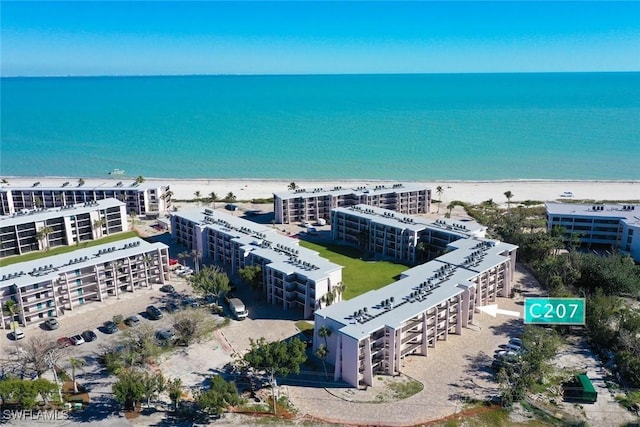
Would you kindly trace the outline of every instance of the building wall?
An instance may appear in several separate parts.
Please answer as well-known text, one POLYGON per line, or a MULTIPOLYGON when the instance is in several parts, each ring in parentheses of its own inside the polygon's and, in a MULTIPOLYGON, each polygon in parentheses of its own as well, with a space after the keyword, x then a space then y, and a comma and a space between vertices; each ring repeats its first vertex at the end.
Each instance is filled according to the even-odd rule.
POLYGON ((148 213, 168 211, 171 206, 171 194, 169 185, 154 187, 146 185, 138 185, 136 186, 120 186, 91 188, 73 187, 46 188, 30 187, 0 188, 0 215, 11 215, 24 209, 30 210, 38 208, 54 208, 69 205, 73 205, 111 198, 118 199, 126 204, 126 213, 133 212, 138 216, 142 216, 148 213))
POLYGON ((594 245, 607 246, 617 249, 622 253, 630 255, 636 262, 640 262, 640 237, 637 230, 640 226, 640 206, 636 205, 581 205, 547 204, 547 229, 551 230, 555 227, 562 227, 565 231, 564 239, 568 240, 577 235, 581 243, 590 247, 594 245))
MULTIPOLYGON (((86 304, 104 301, 109 298, 118 298, 121 293, 131 292, 164 284, 169 278, 169 255, 167 246, 159 243, 149 244, 137 238, 109 244, 114 246, 110 248, 106 245, 96 246, 89 251, 84 249, 65 254, 42 258, 38 260, 11 265, 11 271, 15 271, 17 276, 3 274, 0 284, 0 302, 3 306, 10 298, 17 302, 19 323, 25 326, 43 321, 49 317, 62 316, 67 312, 86 304), (63 258, 67 260, 64 264, 60 263, 63 258), (77 257, 79 253, 88 254, 77 257)), ((9 327, 10 317, 6 313, 0 316, 3 329, 9 327)))
MULTIPOLYGON (((227 222, 224 215, 215 212, 207 215, 197 216, 174 214, 172 218, 172 236, 188 248, 200 251, 204 259, 223 267, 233 275, 237 274, 238 270, 250 265, 260 265, 263 276, 263 290, 269 303, 279 305, 285 310, 296 308, 302 309, 304 318, 310 318, 315 310, 321 306, 323 295, 342 284, 342 271, 341 267, 324 271, 314 265, 314 260, 302 261, 271 242, 275 237, 268 233, 256 232, 253 228, 257 224, 237 218, 233 219, 234 224, 227 222)), ((291 241, 290 247, 298 246, 294 239, 286 239, 291 241)), ((336 300, 340 300, 341 296, 337 295, 336 300)), ((322 260, 318 255, 317 260, 322 260)))
POLYGON ((337 207, 347 207, 362 204, 393 210, 405 214, 411 214, 428 213, 430 208, 431 194, 431 189, 396 184, 388 187, 381 185, 373 187, 361 187, 350 190, 345 190, 341 187, 337 187, 331 190, 315 189, 311 191, 301 190, 293 190, 288 193, 274 193, 274 210, 276 223, 286 224, 301 221, 316 221, 323 218, 328 222, 332 221, 331 210, 337 207))
POLYGON ((355 387, 372 385, 374 375, 399 375, 402 371, 402 360, 409 355, 428 355, 429 348, 435 348, 439 341, 447 341, 449 334, 461 334, 463 328, 474 320, 475 297, 478 293, 472 287, 470 292, 460 287, 460 292, 450 298, 435 305, 425 306, 414 315, 395 328, 388 325, 372 331, 368 335, 359 340, 341 333, 340 330, 344 325, 333 319, 315 315, 314 351, 326 342, 318 336, 318 331, 325 326, 333 332, 326 343, 330 354, 335 356, 328 362, 334 366, 334 380, 342 380, 355 387))
POLYGON ((0 258, 15 255, 19 255, 34 251, 39 251, 55 247, 73 245, 77 243, 99 239, 105 236, 125 231, 127 227, 127 218, 125 205, 121 203, 106 205, 97 202, 57 209, 38 209, 30 214, 16 215, 0 220, 0 258), (38 233, 48 226, 52 232, 42 239, 38 239, 38 233), (105 223, 99 227, 95 227, 96 222, 101 220, 105 223))

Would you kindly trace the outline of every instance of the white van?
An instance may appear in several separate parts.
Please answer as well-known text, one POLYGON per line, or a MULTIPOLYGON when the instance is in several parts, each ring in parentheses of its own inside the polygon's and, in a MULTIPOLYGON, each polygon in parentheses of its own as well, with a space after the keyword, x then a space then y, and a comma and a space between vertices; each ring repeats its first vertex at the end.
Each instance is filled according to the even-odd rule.
POLYGON ((243 302, 238 298, 229 298, 229 307, 233 314, 237 320, 243 320, 248 317, 248 311, 245 306, 243 302))

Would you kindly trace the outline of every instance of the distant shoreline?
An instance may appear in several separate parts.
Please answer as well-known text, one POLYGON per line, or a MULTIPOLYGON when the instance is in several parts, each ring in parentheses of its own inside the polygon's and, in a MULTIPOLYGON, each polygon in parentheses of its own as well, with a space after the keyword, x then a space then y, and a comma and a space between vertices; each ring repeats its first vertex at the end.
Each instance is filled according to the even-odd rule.
POLYGON ((112 75, 108 74, 102 75, 41 75, 43 76, 17 75, 1 76, 0 78, 7 79, 70 78, 158 78, 185 77, 273 77, 284 76, 288 77, 293 76, 311 76, 315 77, 320 76, 375 76, 404 75, 503 75, 507 74, 516 75, 539 74, 603 74, 640 73, 640 70, 574 70, 572 71, 511 71, 443 72, 426 72, 384 73, 284 73, 262 74, 241 74, 237 73, 201 74, 116 74, 112 75))

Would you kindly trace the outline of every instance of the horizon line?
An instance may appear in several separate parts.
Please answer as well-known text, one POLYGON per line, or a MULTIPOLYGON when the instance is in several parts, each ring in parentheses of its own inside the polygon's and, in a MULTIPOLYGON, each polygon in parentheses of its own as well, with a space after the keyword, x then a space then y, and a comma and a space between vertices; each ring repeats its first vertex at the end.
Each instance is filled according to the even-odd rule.
POLYGON ((266 77, 289 76, 363 76, 386 75, 473 75, 496 74, 589 74, 622 73, 640 73, 640 70, 583 70, 561 71, 475 71, 453 72, 394 72, 386 73, 382 72, 360 73, 265 73, 261 74, 239 73, 199 73, 177 74, 70 74, 48 75, 12 75, 0 76, 0 78, 6 79, 15 78, 89 78, 120 77, 230 77, 266 77))

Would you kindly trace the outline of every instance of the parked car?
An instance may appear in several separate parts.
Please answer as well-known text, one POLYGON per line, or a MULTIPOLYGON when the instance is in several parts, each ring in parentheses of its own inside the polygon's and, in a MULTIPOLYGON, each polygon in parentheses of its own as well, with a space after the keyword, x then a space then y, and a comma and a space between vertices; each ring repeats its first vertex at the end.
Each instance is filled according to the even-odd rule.
POLYGON ((75 335, 69 338, 71 344, 75 346, 78 346, 85 343, 85 341, 81 335, 79 334, 77 335, 75 335))
POLYGON ((130 327, 134 327, 138 325, 139 325, 140 321, 138 317, 134 315, 127 317, 124 321, 125 324, 130 327))
POLYGON ((57 319, 55 318, 49 318, 44 322, 46 327, 50 330, 54 330, 59 328, 59 323, 57 319))
POLYGON ((199 307, 200 305, 199 301, 196 298, 192 297, 187 297, 182 300, 182 304, 186 306, 188 305, 189 306, 195 308, 199 307))
POLYGON ((234 211, 238 210, 238 206, 234 204, 229 203, 225 205, 225 209, 230 211, 234 211))
POLYGON ((21 328, 17 328, 12 332, 12 336, 14 340, 21 340, 21 339, 25 338, 25 334, 23 330, 21 328))
POLYGON ((91 330, 87 330, 83 332, 82 333, 81 335, 85 342, 91 342, 97 339, 97 335, 91 330))
POLYGON ((183 277, 189 275, 193 273, 193 271, 192 269, 188 267, 183 267, 185 268, 179 269, 177 271, 178 276, 183 277))
POLYGON ((112 334, 118 331, 118 328, 116 324, 112 321, 106 321, 104 324, 104 329, 105 333, 110 334, 112 334))
POLYGON ((146 312, 148 316, 151 320, 158 320, 162 318, 163 316, 162 312, 155 306, 151 305, 146 308, 146 312))
POLYGON ((179 308, 178 304, 172 301, 168 301, 165 306, 165 310, 170 313, 177 311, 179 308))
POLYGON ((172 293, 176 292, 174 286, 170 285, 164 285, 159 288, 161 292, 172 293))
POLYGON ((509 344, 512 344, 519 347, 522 347, 522 340, 519 338, 512 338, 509 340, 509 344))
POLYGON ((59 337, 57 341, 58 348, 65 348, 71 345, 71 342, 69 338, 67 337, 59 337))
POLYGON ((156 332, 156 336, 159 340, 164 341, 165 341, 175 336, 175 333, 170 329, 163 329, 156 332))
POLYGON ((506 345, 506 349, 507 351, 511 351, 517 353, 522 353, 522 346, 510 343, 506 345))

